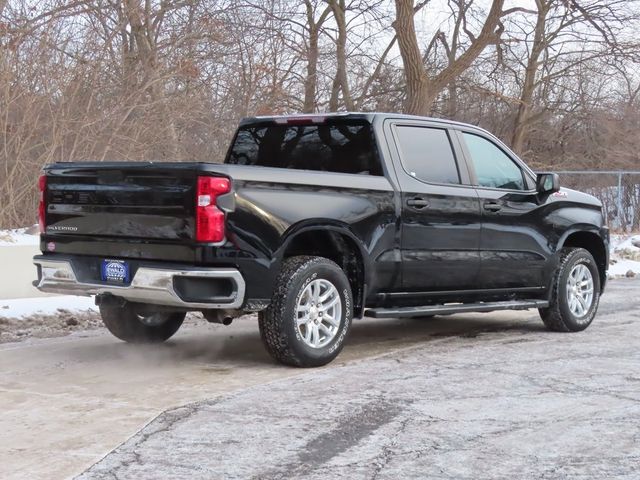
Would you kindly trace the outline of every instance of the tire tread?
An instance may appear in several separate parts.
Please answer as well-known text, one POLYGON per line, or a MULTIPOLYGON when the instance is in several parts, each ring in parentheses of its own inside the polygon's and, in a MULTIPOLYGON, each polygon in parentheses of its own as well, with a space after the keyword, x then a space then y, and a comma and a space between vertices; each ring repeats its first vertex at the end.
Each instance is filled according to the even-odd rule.
POLYGON ((300 274, 316 265, 331 265, 340 270, 339 266, 334 262, 324 257, 308 256, 294 256, 285 260, 276 280, 275 287, 270 305, 263 311, 259 313, 259 328, 262 341, 269 354, 277 361, 287 365, 299 367, 309 367, 318 366, 328 363, 327 361, 312 362, 300 356, 295 350, 288 339, 285 331, 286 311, 289 296, 294 293, 294 286, 300 274))
MULTIPOLYGON (((575 257, 585 252, 590 255, 587 250, 580 248, 568 248, 561 248, 558 264, 553 277, 551 288, 550 305, 546 308, 538 309, 544 324, 549 330, 557 332, 572 332, 577 330, 569 326, 564 318, 561 308, 559 293, 561 284, 560 279, 569 264, 573 261, 575 257)), ((594 292, 594 302, 598 301, 598 292, 594 292)), ((594 290, 596 285, 594 281, 594 290)))

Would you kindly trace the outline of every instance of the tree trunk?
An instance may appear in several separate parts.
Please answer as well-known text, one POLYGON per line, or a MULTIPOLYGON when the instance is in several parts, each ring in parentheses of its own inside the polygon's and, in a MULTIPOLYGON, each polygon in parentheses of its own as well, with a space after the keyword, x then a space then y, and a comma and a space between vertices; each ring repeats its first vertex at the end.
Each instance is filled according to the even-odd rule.
POLYGON ((337 72, 333 84, 329 107, 331 111, 337 111, 338 107, 339 93, 342 90, 343 101, 348 111, 353 111, 354 107, 347 76, 347 66, 346 43, 347 37, 346 14, 346 8, 344 0, 331 0, 330 4, 338 29, 338 34, 336 42, 337 72))
MULTIPOLYGON (((5 71, 4 70, 4 57, 5 57, 4 53, 4 49, 0 47, 0 68, 2 68, 1 72, 5 71)), ((3 12, 7 4, 7 0, 0 0, 0 19, 1 17, 3 12)), ((0 45, 4 44, 1 33, 0 36, 0 45)))
POLYGON ((428 115, 432 103, 429 79, 427 75, 418 43, 415 29, 413 0, 395 0, 396 10, 396 19, 393 24, 397 37, 404 68, 404 72, 406 83, 406 99, 404 109, 405 113, 419 115, 428 115))
POLYGON ((307 54, 307 75, 304 81, 304 88, 305 94, 303 108, 303 113, 312 113, 316 111, 317 69, 319 54, 319 35, 323 24, 331 11, 331 6, 327 6, 322 12, 316 22, 315 17, 315 12, 314 7, 310 0, 305 0, 305 4, 307 20, 307 28, 309 35, 309 44, 307 54))
POLYGON ((179 137, 173 113, 167 103, 164 81, 161 83, 161 75, 155 38, 156 34, 151 18, 150 3, 145 1, 144 8, 139 0, 124 0, 125 12, 131 29, 137 62, 142 69, 144 79, 142 85, 152 100, 154 107, 159 113, 166 126, 166 133, 168 137, 168 150, 163 152, 167 158, 177 159, 179 155, 178 151, 179 137))
POLYGON ((518 154, 522 154, 529 127, 529 120, 536 84, 536 77, 538 70, 540 57, 546 46, 545 31, 547 16, 549 11, 550 3, 542 0, 536 0, 537 9, 538 9, 533 43, 530 56, 525 69, 525 75, 513 132, 511 144, 512 149, 518 154))
POLYGON ((421 115, 428 115, 435 100, 440 91, 456 80, 462 73, 468 69, 489 44, 496 42, 502 30, 500 22, 504 0, 493 0, 488 14, 481 31, 477 37, 473 38, 471 44, 462 54, 436 75, 429 75, 423 62, 417 39, 413 17, 416 9, 413 4, 413 0, 395 0, 396 8, 396 19, 393 24, 397 36, 405 74, 407 93, 405 109, 406 113, 421 115))
POLYGON ((450 82, 447 88, 448 88, 447 116, 449 118, 453 120, 456 116, 458 108, 458 104, 457 85, 455 80, 450 82))
MULTIPOLYGON (((454 12, 455 16, 455 23, 451 38, 451 45, 449 46, 445 39, 444 45, 449 65, 453 64, 457 58, 459 45, 460 31, 468 9, 471 4, 467 4, 467 0, 455 0, 454 3, 458 12, 454 12)), ((447 116, 452 119, 456 117, 458 108, 458 86, 457 79, 453 79, 447 86, 448 93, 447 112, 447 116)))
POLYGON ((315 112, 316 108, 317 71, 318 55, 318 43, 319 31, 314 27, 309 27, 309 43, 307 63, 307 75, 304 82, 304 98, 303 113, 311 113, 315 112))

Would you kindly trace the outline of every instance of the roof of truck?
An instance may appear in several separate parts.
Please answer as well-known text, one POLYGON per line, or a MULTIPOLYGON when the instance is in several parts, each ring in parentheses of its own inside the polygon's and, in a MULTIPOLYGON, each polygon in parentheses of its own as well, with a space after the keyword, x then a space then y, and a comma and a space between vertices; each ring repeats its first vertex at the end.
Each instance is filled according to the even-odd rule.
POLYGON ((309 114, 303 113, 283 115, 275 115, 246 117, 241 120, 240 126, 244 126, 253 124, 266 123, 286 124, 291 123, 308 123, 312 124, 323 123, 326 121, 342 119, 363 120, 367 121, 371 123, 378 118, 387 118, 411 120, 420 120, 475 128, 480 128, 473 125, 441 118, 418 116, 398 113, 382 112, 328 112, 326 113, 317 113, 309 114))

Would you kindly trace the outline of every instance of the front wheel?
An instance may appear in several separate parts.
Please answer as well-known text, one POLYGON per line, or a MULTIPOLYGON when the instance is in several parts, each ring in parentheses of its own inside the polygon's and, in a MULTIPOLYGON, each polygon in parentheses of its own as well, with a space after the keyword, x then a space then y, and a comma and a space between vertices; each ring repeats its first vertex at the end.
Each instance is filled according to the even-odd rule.
POLYGON ((592 322, 596 314, 599 303, 600 285, 600 280, 598 268, 593 257, 587 250, 580 248, 563 248, 560 253, 559 264, 553 279, 550 304, 548 308, 540 309, 540 314, 545 325, 549 330, 563 332, 573 332, 585 330, 592 322))
POLYGON ((132 304, 126 303, 122 305, 114 303, 102 303, 99 308, 103 322, 109 331, 116 337, 128 343, 157 343, 164 342, 176 333, 182 324, 186 315, 186 312, 162 312, 139 314, 132 304))
POLYGON ((353 314, 351 289, 347 277, 341 268, 332 261, 322 257, 299 256, 286 259, 277 280, 272 300, 268 308, 259 314, 259 328, 264 345, 273 358, 284 364, 301 367, 313 367, 325 365, 334 359, 342 349, 350 329, 353 314))

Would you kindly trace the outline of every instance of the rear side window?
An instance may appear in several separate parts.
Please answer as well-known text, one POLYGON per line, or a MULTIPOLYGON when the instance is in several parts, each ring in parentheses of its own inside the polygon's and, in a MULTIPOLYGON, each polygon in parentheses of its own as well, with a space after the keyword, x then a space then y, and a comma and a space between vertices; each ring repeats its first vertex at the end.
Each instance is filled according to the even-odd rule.
POLYGON ((455 158, 449 137, 448 132, 443 129, 414 126, 397 126, 396 128, 403 167, 410 175, 420 180, 431 183, 448 184, 460 184, 460 178, 455 158))
POLYGON ((344 122, 318 125, 273 125, 240 127, 225 163, 229 164, 250 165, 356 174, 383 175, 370 123, 364 122, 344 122))
POLYGON ((511 158, 506 155, 498 146, 486 139, 480 136, 464 132, 463 136, 475 170, 478 181, 478 185, 483 187, 516 190, 525 190, 525 185, 522 171, 511 158))

